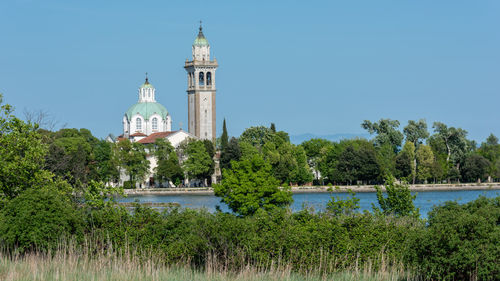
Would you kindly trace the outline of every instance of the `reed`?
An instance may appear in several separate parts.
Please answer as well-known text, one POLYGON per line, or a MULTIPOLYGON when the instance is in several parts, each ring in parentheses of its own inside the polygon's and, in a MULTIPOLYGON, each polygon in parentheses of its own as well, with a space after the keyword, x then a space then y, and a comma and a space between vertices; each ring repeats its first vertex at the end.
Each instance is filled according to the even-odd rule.
POLYGON ((60 246, 54 252, 44 253, 35 251, 23 255, 1 251, 0 256, 0 280, 77 280, 81 281, 90 280, 199 280, 203 281, 228 280, 258 281, 263 280, 339 280, 343 281, 366 280, 410 280, 411 276, 400 267, 382 268, 376 272, 367 264, 362 268, 352 268, 339 272, 326 274, 324 266, 317 265, 319 269, 299 272, 278 260, 265 264, 253 264, 249 263, 237 270, 229 268, 230 261, 218 259, 216 255, 207 253, 206 264, 201 267, 193 267, 188 260, 181 263, 166 265, 163 257, 153 254, 153 251, 139 253, 133 249, 129 248, 125 251, 116 251, 109 245, 97 247, 92 239, 87 239, 81 247, 71 241, 61 241, 60 246))

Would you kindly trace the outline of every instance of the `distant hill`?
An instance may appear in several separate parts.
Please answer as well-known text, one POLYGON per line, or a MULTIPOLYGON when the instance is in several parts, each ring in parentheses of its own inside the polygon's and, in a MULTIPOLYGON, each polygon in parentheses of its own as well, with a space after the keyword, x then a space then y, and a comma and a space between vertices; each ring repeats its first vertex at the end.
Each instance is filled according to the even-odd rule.
POLYGON ((315 138, 327 139, 328 140, 337 142, 343 139, 364 138, 370 138, 370 134, 340 134, 322 135, 318 135, 307 133, 306 134, 294 135, 290 135, 290 141, 295 144, 299 144, 305 141, 315 138))

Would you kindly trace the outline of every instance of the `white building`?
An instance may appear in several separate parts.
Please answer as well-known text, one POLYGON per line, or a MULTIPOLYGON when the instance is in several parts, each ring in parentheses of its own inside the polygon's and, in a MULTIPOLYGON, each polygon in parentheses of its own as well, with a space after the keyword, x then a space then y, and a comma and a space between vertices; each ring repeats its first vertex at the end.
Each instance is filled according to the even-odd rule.
MULTIPOLYGON (((127 110, 123 117, 123 134, 118 137, 118 141, 124 139, 144 144, 153 144, 159 137, 169 141, 175 149, 184 141, 188 139, 207 139, 215 141, 216 135, 215 76, 215 72, 218 66, 217 59, 210 60, 210 46, 204 35, 200 26, 198 34, 192 46, 192 61, 186 60, 184 67, 188 74, 188 105, 189 133, 182 130, 172 131, 172 118, 166 108, 156 101, 156 91, 154 87, 148 80, 147 74, 144 84, 139 88, 138 101, 127 110)), ((156 185, 154 178, 154 171, 157 166, 157 160, 152 154, 148 154, 147 159, 151 162, 146 180, 137 186, 152 187, 156 185)), ((123 182, 129 180, 129 176, 122 171, 119 184, 123 186, 123 182)), ((211 181, 216 183, 216 174, 211 181)))

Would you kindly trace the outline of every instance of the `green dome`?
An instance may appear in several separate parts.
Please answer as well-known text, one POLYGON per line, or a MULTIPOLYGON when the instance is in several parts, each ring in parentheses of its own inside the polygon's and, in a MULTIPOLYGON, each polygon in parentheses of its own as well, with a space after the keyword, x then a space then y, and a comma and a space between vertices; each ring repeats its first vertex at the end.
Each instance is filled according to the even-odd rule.
POLYGON ((142 116, 145 120, 149 120, 149 119, 154 113, 158 114, 163 118, 165 119, 168 114, 167 110, 164 106, 159 103, 155 102, 143 102, 141 103, 137 103, 130 107, 127 112, 126 115, 129 120, 131 120, 132 116, 136 114, 138 114, 142 116))
POLYGON ((202 31, 202 27, 200 25, 199 33, 193 44, 193 46, 209 46, 209 44, 202 31))

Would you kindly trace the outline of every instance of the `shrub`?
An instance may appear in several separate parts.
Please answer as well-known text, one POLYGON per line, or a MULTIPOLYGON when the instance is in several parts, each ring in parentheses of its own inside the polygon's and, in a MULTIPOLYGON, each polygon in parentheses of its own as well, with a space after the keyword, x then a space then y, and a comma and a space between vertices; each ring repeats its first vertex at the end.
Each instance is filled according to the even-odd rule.
POLYGON ((20 252, 24 252, 31 249, 36 249, 40 251, 47 251, 56 247, 60 239, 75 235, 81 235, 83 223, 78 211, 68 197, 54 188, 32 188, 25 191, 15 198, 6 203, 0 214, 0 240, 11 248, 14 247, 20 252))

